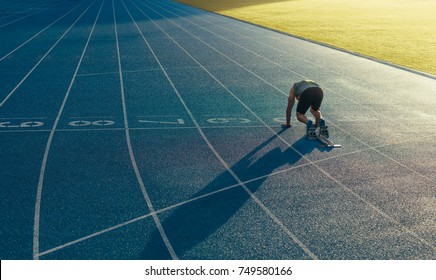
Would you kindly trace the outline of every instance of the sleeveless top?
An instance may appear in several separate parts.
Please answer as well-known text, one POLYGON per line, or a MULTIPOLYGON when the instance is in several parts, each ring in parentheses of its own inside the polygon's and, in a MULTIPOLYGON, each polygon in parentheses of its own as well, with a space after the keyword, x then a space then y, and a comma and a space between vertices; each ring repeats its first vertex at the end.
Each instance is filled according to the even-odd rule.
POLYGON ((309 80, 304 80, 294 84, 294 92, 295 96, 299 98, 304 91, 309 88, 315 87, 319 87, 319 85, 313 81, 309 80))

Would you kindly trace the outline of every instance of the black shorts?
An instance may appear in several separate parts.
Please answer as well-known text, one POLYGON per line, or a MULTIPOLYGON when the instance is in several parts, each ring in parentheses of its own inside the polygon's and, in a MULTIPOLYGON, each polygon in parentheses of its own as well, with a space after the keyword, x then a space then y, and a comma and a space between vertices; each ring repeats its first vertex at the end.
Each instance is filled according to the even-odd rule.
POLYGON ((297 112, 302 114, 306 114, 306 113, 310 106, 314 111, 318 111, 320 107, 323 99, 323 92, 321 88, 317 87, 313 87, 305 90, 300 96, 297 107, 297 112))

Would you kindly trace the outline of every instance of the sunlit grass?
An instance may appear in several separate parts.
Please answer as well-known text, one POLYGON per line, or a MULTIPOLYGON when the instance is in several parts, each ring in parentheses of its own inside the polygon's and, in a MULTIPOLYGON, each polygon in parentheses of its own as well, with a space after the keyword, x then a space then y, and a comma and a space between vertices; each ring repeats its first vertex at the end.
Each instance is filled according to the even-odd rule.
POLYGON ((176 0, 190 5, 254 23, 291 34, 337 47, 421 71, 436 75, 436 1, 430 0, 280 0, 176 0))

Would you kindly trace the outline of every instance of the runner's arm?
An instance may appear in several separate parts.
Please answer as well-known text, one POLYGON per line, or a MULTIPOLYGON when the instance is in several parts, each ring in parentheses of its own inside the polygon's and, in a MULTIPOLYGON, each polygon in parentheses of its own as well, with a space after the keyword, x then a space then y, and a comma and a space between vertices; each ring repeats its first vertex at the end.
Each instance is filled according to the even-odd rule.
POLYGON ((292 109, 294 105, 295 101, 295 97, 294 88, 292 85, 290 92, 290 94, 288 98, 288 102, 286 112, 286 122, 284 125, 284 126, 289 127, 292 125, 290 123, 291 119, 291 115, 292 109))

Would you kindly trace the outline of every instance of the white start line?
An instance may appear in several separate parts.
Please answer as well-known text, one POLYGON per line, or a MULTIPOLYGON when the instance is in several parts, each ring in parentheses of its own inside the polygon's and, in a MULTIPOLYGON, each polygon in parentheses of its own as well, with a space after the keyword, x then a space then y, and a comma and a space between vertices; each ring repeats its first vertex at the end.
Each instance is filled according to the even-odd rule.
MULTIPOLYGON (((28 119, 4 119, 0 120, 0 129, 19 129, 40 128, 46 125, 45 121, 28 119)), ((109 127, 115 125, 117 121, 105 119, 100 119, 86 118, 74 117, 74 120, 68 121, 68 126, 77 128, 86 127, 109 127)), ((163 116, 159 117, 139 117, 137 124, 145 125, 149 124, 165 126, 173 125, 180 126, 186 125, 185 119, 179 118, 170 118, 163 116)), ((208 123, 216 125, 247 124, 252 122, 250 119, 237 117, 215 117, 211 118, 209 117, 204 119, 208 123)), ((285 122, 285 118, 281 117, 273 118, 273 122, 281 123, 285 122)))

